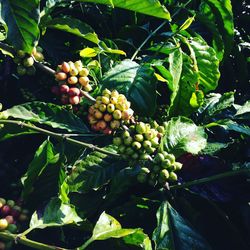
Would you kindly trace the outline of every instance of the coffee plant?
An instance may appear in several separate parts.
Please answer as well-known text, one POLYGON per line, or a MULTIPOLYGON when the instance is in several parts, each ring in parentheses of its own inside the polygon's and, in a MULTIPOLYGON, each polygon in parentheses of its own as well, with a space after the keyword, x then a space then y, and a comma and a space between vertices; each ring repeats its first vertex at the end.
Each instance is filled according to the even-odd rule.
POLYGON ((191 249, 240 250, 250 249, 249 205, 250 143, 250 100, 248 71, 249 57, 249 36, 247 29, 250 8, 246 1, 225 0, 52 0, 0 0, 0 222, 0 249, 29 249, 59 250, 107 249, 184 250, 191 249))

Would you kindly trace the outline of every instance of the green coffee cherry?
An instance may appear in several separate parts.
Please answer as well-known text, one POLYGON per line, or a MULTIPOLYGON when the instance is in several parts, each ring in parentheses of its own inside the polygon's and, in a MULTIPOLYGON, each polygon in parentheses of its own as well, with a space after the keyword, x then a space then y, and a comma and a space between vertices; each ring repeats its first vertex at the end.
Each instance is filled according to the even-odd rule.
POLYGON ((146 140, 143 142, 143 147, 146 149, 150 148, 152 145, 152 143, 150 141, 146 140))
POLYGON ((175 174, 177 173, 171 172, 170 172, 169 176, 169 180, 173 181, 177 181, 178 179, 177 175, 175 174))
POLYGON ((136 134, 134 137, 135 140, 139 142, 143 142, 144 138, 142 134, 136 134))
POLYGON ((138 182, 143 183, 145 183, 147 180, 147 174, 143 173, 141 173, 137 175, 137 178, 138 182))
POLYGON ((124 153, 126 149, 126 146, 125 145, 121 145, 118 147, 118 151, 121 153, 124 153))
POLYGON ((127 137, 129 138, 124 139, 124 144, 127 146, 131 145, 133 141, 133 138, 131 137, 127 137))
POLYGON ((117 146, 120 146, 122 143, 122 139, 119 137, 114 137, 113 140, 113 144, 117 146))
POLYGON ((172 164, 171 164, 170 160, 166 159, 162 162, 161 163, 161 167, 165 169, 166 169, 170 168, 172 164))
POLYGON ((132 147, 137 150, 139 150, 141 147, 141 143, 135 141, 135 142, 132 143, 132 147))
POLYGON ((161 153, 157 153, 154 159, 154 162, 157 163, 163 162, 165 158, 163 154, 161 153))
POLYGON ((183 164, 179 162, 175 162, 174 164, 175 168, 177 171, 182 169, 182 166, 183 164))
POLYGON ((159 178, 159 182, 162 184, 166 183, 170 176, 169 172, 167 171, 169 170, 164 169, 160 171, 159 178))
POLYGON ((146 132, 146 127, 145 123, 141 122, 140 121, 137 125, 136 123, 136 132, 140 134, 142 134, 146 132))

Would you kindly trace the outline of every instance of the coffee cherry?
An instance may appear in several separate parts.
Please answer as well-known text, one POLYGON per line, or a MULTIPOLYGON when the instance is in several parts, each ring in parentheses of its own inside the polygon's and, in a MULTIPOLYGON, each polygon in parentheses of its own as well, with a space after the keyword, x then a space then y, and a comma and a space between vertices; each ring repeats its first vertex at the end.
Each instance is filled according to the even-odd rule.
POLYGON ((111 129, 115 130, 119 128, 120 126, 120 122, 118 120, 114 120, 110 122, 110 125, 111 129))
POLYGON ((23 60, 23 65, 26 67, 30 67, 34 64, 34 60, 33 57, 28 57, 23 60))
POLYGON ((89 84, 87 84, 84 88, 84 89, 86 92, 90 92, 92 89, 91 85, 89 84))
POLYGON ((26 54, 25 51, 19 50, 17 52, 17 56, 20 58, 24 58, 26 54))
POLYGON ((5 219, 0 219, 0 230, 5 230, 8 226, 8 221, 5 219))
MULTIPOLYGON (((136 141, 132 143, 132 147, 137 150, 139 150, 141 147, 141 143, 136 141)), ((131 138, 132 138, 132 137, 131 136, 131 138)))
POLYGON ((112 133, 112 129, 108 127, 107 128, 103 130, 103 133, 107 135, 111 135, 112 133))
POLYGON ((166 183, 170 176, 169 172, 167 171, 169 170, 164 169, 160 171, 159 178, 159 182, 162 184, 166 183))
POLYGON ((79 75, 85 77, 89 75, 89 70, 87 68, 83 68, 79 71, 79 75))
POLYGON ((67 78, 67 74, 63 72, 58 72, 58 74, 57 72, 55 76, 56 80, 60 81, 68 79, 67 78))
POLYGON ((109 104, 109 98, 105 96, 102 96, 102 100, 101 98, 102 103, 107 104, 105 105, 109 104))
POLYGON ((13 216, 9 215, 4 218, 7 220, 8 224, 10 224, 14 223, 14 219, 13 216))
POLYGON ((107 106, 107 110, 109 113, 113 113, 115 111, 115 107, 114 104, 108 104, 107 106))
POLYGON ((136 132, 140 134, 142 134, 146 132, 146 127, 144 123, 140 122, 137 124, 136 125, 136 132))
POLYGON ((97 122, 97 126, 98 130, 103 130, 107 127, 107 123, 104 121, 102 120, 97 122))
POLYGON ((105 114, 103 119, 107 122, 110 122, 112 119, 114 117, 110 114, 105 114))
POLYGON ((164 151, 165 154, 164 155, 165 159, 168 159, 171 163, 172 165, 175 161, 175 156, 173 154, 169 154, 165 152, 164 151))
POLYGON ((68 83, 73 85, 77 83, 78 82, 78 78, 75 76, 70 76, 67 80, 68 83))
POLYGON ((85 87, 89 84, 90 80, 89 79, 87 76, 81 76, 81 78, 80 76, 78 80, 80 84, 84 87, 85 87))
POLYGON ((143 142, 144 138, 142 134, 136 134, 134 137, 135 140, 139 142, 143 142))
POLYGON ((99 109, 101 112, 105 112, 107 108, 107 106, 106 105, 102 103, 101 105, 100 103, 99 109))
POLYGON ((15 206, 15 201, 13 200, 7 200, 6 204, 11 208, 11 207, 15 206))
POLYGON ((41 62, 44 60, 44 57, 42 53, 41 52, 37 52, 33 54, 34 57, 36 61, 41 62))
POLYGON ((124 153, 126 149, 126 146, 122 144, 122 146, 121 144, 118 148, 118 150, 120 153, 124 153))
POLYGON ((17 226, 14 224, 9 224, 7 228, 6 228, 10 233, 15 234, 18 230, 17 226))
POLYGON ((68 93, 70 88, 69 87, 68 85, 64 84, 60 86, 60 92, 63 94, 67 94, 68 93))
POLYGON ((69 100, 70 104, 75 105, 79 104, 80 102, 80 97, 78 96, 72 96, 68 98, 70 99, 69 100))
POLYGON ((94 117, 97 119, 102 119, 103 115, 103 113, 98 110, 97 109, 94 113, 94 117))
POLYGON ((146 149, 150 148, 152 145, 150 141, 146 140, 147 141, 143 141, 143 147, 146 149))
POLYGON ((111 97, 110 99, 110 103, 115 104, 117 104, 118 101, 116 97, 111 97))
POLYGON ((114 137, 113 140, 113 144, 117 146, 120 146, 122 143, 122 139, 119 137, 114 137))
POLYGON ((18 65, 17 68, 17 74, 21 76, 25 75, 26 73, 26 68, 21 65, 18 65))
POLYGON ((70 88, 68 92, 69 96, 73 97, 74 96, 79 96, 80 94, 80 90, 78 88, 72 87, 74 88, 70 88))
POLYGON ((182 168, 182 166, 183 164, 179 162, 175 162, 174 164, 175 168, 175 170, 181 170, 182 168))
POLYGON ((115 110, 113 113, 113 115, 114 119, 119 120, 122 118, 122 114, 120 110, 115 110))
POLYGON ((6 200, 4 198, 0 198, 0 208, 4 206, 6 204, 6 200))
POLYGON ((124 131, 122 135, 122 138, 125 139, 131 137, 129 131, 124 131))
POLYGON ((66 73, 69 73, 70 71, 70 66, 67 62, 63 62, 61 66, 62 71, 66 73))
POLYGON ((1 209, 1 214, 4 216, 10 215, 8 214, 12 211, 11 210, 10 206, 6 205, 4 205, 1 209))
POLYGON ((127 137, 129 138, 125 138, 124 141, 124 145, 128 146, 132 144, 133 140, 133 138, 131 137, 127 137))
POLYGON ((177 173, 171 172, 169 174, 169 180, 173 181, 177 181, 178 179, 177 175, 175 174, 177 173))

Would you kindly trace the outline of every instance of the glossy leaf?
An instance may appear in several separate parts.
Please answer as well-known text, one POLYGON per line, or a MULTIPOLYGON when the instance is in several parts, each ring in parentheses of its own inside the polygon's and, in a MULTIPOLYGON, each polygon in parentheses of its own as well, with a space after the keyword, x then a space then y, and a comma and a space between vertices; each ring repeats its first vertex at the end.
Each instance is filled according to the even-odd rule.
POLYGON ((0 9, 1 11, 0 16, 5 22, 8 27, 7 39, 11 45, 13 45, 17 49, 21 49, 27 52, 27 53, 31 53, 33 48, 37 42, 40 34, 38 26, 39 22, 39 16, 40 12, 39 7, 40 0, 25 0, 21 1, 17 0, 2 0, 0 3, 0 9))
MULTIPOLYGON (((114 158, 110 156, 97 152, 92 152, 82 159, 75 163, 75 169, 69 177, 67 181, 69 188, 71 192, 86 192, 92 189, 98 189, 109 182, 114 175, 127 165, 127 162, 122 160, 118 158, 114 158)), ((113 152, 117 152, 111 147, 104 148, 113 152)))
POLYGON ((0 119, 6 119, 13 118, 26 121, 43 124, 56 128, 63 129, 72 132, 86 133, 90 131, 88 129, 85 125, 81 119, 76 116, 71 112, 58 105, 53 104, 51 103, 47 103, 35 101, 36 102, 31 102, 15 106, 11 108, 4 111, 0 112, 0 119))
POLYGON ((41 176, 43 172, 47 167, 48 165, 57 163, 59 160, 59 154, 56 153, 54 149, 53 145, 49 140, 45 140, 42 145, 38 148, 32 161, 29 165, 28 169, 24 176, 23 176, 21 180, 24 187, 23 188, 22 194, 23 198, 27 198, 27 197, 33 190, 33 186, 35 182, 39 179, 39 176, 41 176))
POLYGON ((94 228, 92 236, 85 244, 80 247, 79 246, 79 250, 87 249, 85 248, 91 243, 96 240, 104 240, 112 238, 123 238, 125 243, 133 245, 141 246, 146 250, 150 250, 152 249, 150 240, 146 234, 144 234, 142 230, 137 228, 135 229, 123 229, 120 224, 116 219, 109 215, 104 212, 103 212, 99 218, 94 228))
POLYGON ((71 224, 76 224, 80 222, 82 222, 82 220, 77 214, 74 207, 73 206, 68 204, 64 204, 57 198, 52 198, 45 208, 43 212, 39 211, 35 211, 31 218, 30 224, 30 228, 31 230, 36 229, 43 229, 47 227, 51 227, 60 226, 71 224))
POLYGON ((201 150, 205 148, 207 141, 207 136, 203 128, 196 125, 190 119, 183 117, 175 117, 170 120, 165 126, 165 133, 161 142, 160 146, 161 150, 165 150, 165 151, 173 153, 177 156, 179 156, 184 153, 187 152, 194 154, 198 154, 201 150))
POLYGON ((202 249, 207 250, 211 248, 201 235, 193 229, 191 225, 181 217, 175 209, 167 202, 163 202, 158 210, 156 215, 157 217, 157 226, 153 233, 153 237, 152 237, 154 241, 156 246, 156 250, 170 250, 177 249, 175 250, 197 249, 202 249))
POLYGON ((156 106, 156 79, 154 75, 154 71, 151 67, 137 64, 137 63, 130 60, 124 60, 109 71, 105 75, 102 81, 102 89, 106 88, 111 89, 117 89, 121 93, 127 96, 128 100, 132 102, 132 107, 135 111, 141 115, 145 115, 149 116, 154 114, 156 106))
POLYGON ((236 119, 250 119, 250 101, 248 101, 242 106, 241 106, 238 108, 236 113, 235 116, 236 119))
POLYGON ((96 44, 98 44, 100 40, 99 39, 97 35, 91 27, 87 24, 78 19, 70 17, 60 17, 58 18, 54 18, 50 21, 45 24, 45 27, 53 29, 55 29, 67 32, 83 38, 92 42, 96 44))
MULTIPOLYGON (((111 0, 113 1, 107 0, 82 0, 84 2, 90 2, 109 5, 111 4, 115 7, 121 8, 129 10, 148 15, 154 16, 159 18, 163 18, 169 20, 171 19, 169 11, 162 5, 160 3, 158 0, 133 0, 133 2, 129 1, 119 0, 111 0)), ((80 1, 82 1, 81 0, 77 0, 80 1)))

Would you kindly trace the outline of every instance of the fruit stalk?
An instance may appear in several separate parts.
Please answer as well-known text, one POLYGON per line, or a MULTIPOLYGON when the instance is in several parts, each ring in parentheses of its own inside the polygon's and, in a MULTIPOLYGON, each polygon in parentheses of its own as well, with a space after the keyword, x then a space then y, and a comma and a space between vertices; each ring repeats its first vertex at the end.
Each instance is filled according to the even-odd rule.
POLYGON ((63 141, 76 145, 91 149, 105 154, 114 156, 115 157, 120 157, 120 155, 116 153, 114 153, 98 147, 92 144, 87 143, 78 141, 74 139, 68 137, 68 135, 56 133, 42 128, 38 127, 34 125, 27 124, 23 122, 12 120, 0 120, 0 124, 12 124, 18 126, 24 127, 38 132, 52 137, 58 140, 59 141, 63 141))

